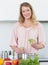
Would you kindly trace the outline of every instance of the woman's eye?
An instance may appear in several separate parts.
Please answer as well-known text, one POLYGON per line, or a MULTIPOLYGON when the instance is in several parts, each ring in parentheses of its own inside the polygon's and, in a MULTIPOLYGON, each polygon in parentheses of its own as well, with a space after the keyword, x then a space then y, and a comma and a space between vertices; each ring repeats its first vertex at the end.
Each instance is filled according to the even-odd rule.
POLYGON ((26 12, 24 11, 23 11, 21 12, 26 12))
POLYGON ((29 11, 29 10, 30 9, 26 10, 29 11))
POLYGON ((24 12, 24 10, 22 11, 23 13, 29 11, 29 9, 25 10, 24 12))

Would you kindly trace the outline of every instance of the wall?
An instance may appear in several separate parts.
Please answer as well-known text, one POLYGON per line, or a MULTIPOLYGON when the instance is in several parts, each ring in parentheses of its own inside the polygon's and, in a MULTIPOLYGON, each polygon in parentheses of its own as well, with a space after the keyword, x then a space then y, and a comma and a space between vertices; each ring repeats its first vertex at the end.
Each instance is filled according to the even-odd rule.
POLYGON ((15 23, 2 22, 0 24, 0 51, 5 50, 9 50, 10 47, 9 46, 11 38, 12 28, 15 23))
POLYGON ((40 58, 47 58, 48 60, 48 49, 47 51, 48 47, 48 23, 42 23, 46 34, 46 44, 45 48, 40 50, 39 52, 40 56, 40 58))
POLYGON ((17 20, 19 15, 19 7, 22 2, 28 2, 32 5, 36 15, 38 21, 39 20, 48 20, 48 0, 0 0, 0 20, 17 20))

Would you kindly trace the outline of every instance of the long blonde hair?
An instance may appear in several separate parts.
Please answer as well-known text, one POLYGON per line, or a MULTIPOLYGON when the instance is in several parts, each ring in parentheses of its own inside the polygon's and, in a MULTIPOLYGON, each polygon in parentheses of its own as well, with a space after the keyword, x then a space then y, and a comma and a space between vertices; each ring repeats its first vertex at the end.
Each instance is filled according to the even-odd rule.
POLYGON ((24 18, 22 14, 22 8, 23 6, 28 7, 31 9, 31 17, 30 18, 32 23, 36 23, 36 16, 35 15, 32 7, 29 3, 25 2, 21 4, 20 7, 20 11, 19 22, 22 23, 23 23, 25 19, 24 18))

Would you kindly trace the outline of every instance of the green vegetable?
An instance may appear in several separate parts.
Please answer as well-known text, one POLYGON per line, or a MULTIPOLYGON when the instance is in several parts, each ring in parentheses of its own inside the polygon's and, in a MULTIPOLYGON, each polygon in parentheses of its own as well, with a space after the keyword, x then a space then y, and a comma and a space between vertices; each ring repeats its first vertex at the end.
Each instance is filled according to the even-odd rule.
POLYGON ((34 59, 28 58, 26 60, 24 59, 21 60, 19 65, 40 65, 38 54, 37 56, 36 54, 34 59))
POLYGON ((34 62, 36 65, 40 65, 39 58, 39 56, 37 55, 35 55, 34 62))
POLYGON ((24 50, 24 47, 19 48, 22 50, 24 50))
POLYGON ((31 44, 32 44, 36 42, 35 40, 30 38, 28 41, 30 45, 31 44))
POLYGON ((22 59, 21 58, 20 63, 19 65, 26 65, 26 60, 24 59, 22 59))

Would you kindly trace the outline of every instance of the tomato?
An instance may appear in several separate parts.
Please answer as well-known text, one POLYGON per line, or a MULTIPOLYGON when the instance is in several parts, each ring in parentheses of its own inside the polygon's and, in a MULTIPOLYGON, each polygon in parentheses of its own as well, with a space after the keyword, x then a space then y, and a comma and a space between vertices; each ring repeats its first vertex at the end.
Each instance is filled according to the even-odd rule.
POLYGON ((9 58, 4 58, 4 61, 9 61, 11 59, 9 58))
POLYGON ((16 60, 12 60, 12 64, 15 65, 19 65, 19 60, 18 59, 16 60))
POLYGON ((11 62, 8 61, 8 63, 7 61, 5 65, 11 65, 11 62))

